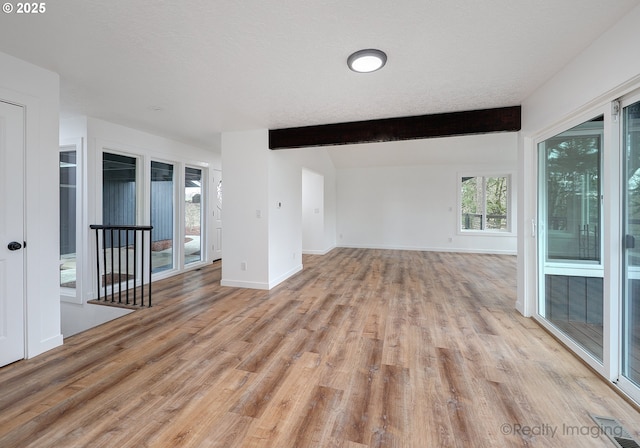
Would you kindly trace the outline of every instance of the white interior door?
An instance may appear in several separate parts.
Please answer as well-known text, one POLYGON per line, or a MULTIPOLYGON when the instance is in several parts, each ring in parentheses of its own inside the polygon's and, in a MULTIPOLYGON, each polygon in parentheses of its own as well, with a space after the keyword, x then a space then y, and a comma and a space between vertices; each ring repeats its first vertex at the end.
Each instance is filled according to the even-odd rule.
POLYGON ((25 350, 24 309, 24 220, 24 112, 22 107, 0 101, 0 367, 24 358, 25 350))
POLYGON ((214 224, 213 259, 214 260, 222 259, 222 171, 214 169, 213 172, 213 179, 215 191, 214 193, 215 197, 213 214, 214 224))

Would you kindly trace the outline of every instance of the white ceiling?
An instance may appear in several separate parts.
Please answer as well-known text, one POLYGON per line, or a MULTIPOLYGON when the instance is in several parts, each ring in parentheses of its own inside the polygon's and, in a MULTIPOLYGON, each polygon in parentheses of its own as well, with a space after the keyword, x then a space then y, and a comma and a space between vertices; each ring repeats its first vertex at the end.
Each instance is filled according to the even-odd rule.
POLYGON ((224 131, 287 127, 517 105, 637 4, 640 0, 294 0, 55 0, 46 2, 45 14, 0 14, 0 50, 61 74, 62 116, 87 115, 210 148, 217 134, 224 131), (388 53, 387 67, 373 74, 355 74, 346 67, 346 59, 352 51, 373 46, 388 53))

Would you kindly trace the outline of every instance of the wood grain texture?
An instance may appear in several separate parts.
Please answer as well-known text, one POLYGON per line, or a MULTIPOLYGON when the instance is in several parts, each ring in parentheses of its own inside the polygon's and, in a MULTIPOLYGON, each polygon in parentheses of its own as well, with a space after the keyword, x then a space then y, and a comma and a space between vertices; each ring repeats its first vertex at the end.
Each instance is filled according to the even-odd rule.
POLYGON ((521 106, 444 113, 416 116, 391 118, 352 122, 269 130, 269 147, 274 150, 306 147, 344 145, 348 144, 395 141, 499 132, 513 132, 521 130, 521 106))
POLYGON ((589 413, 617 418, 638 438, 640 414, 536 324, 515 312, 515 256, 381 250, 337 249, 324 256, 304 256, 304 271, 270 291, 219 287, 220 263, 154 283, 154 305, 65 340, 65 344, 41 356, 0 368, 0 447, 272 447, 276 448, 455 447, 608 447, 611 443, 603 436, 567 434, 564 427, 593 428, 589 413))

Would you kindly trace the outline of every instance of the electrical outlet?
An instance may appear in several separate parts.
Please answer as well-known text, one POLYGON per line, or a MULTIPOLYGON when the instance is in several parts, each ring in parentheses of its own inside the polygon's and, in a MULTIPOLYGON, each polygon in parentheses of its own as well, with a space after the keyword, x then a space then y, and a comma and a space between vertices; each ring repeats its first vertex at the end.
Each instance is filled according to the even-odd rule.
POLYGON ((240 268, 242 271, 246 271, 247 269, 247 263, 246 261, 242 261, 240 264, 240 268))

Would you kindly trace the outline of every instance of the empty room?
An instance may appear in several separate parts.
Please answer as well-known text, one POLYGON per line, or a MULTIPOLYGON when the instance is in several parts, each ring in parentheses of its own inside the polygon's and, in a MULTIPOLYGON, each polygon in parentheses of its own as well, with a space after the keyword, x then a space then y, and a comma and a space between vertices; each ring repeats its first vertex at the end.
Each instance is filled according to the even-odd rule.
POLYGON ((8 0, 0 16, 0 447, 417 447, 640 447, 640 241, 640 92, 640 0, 434 1, 271 2, 70 0, 24 3, 8 0))

